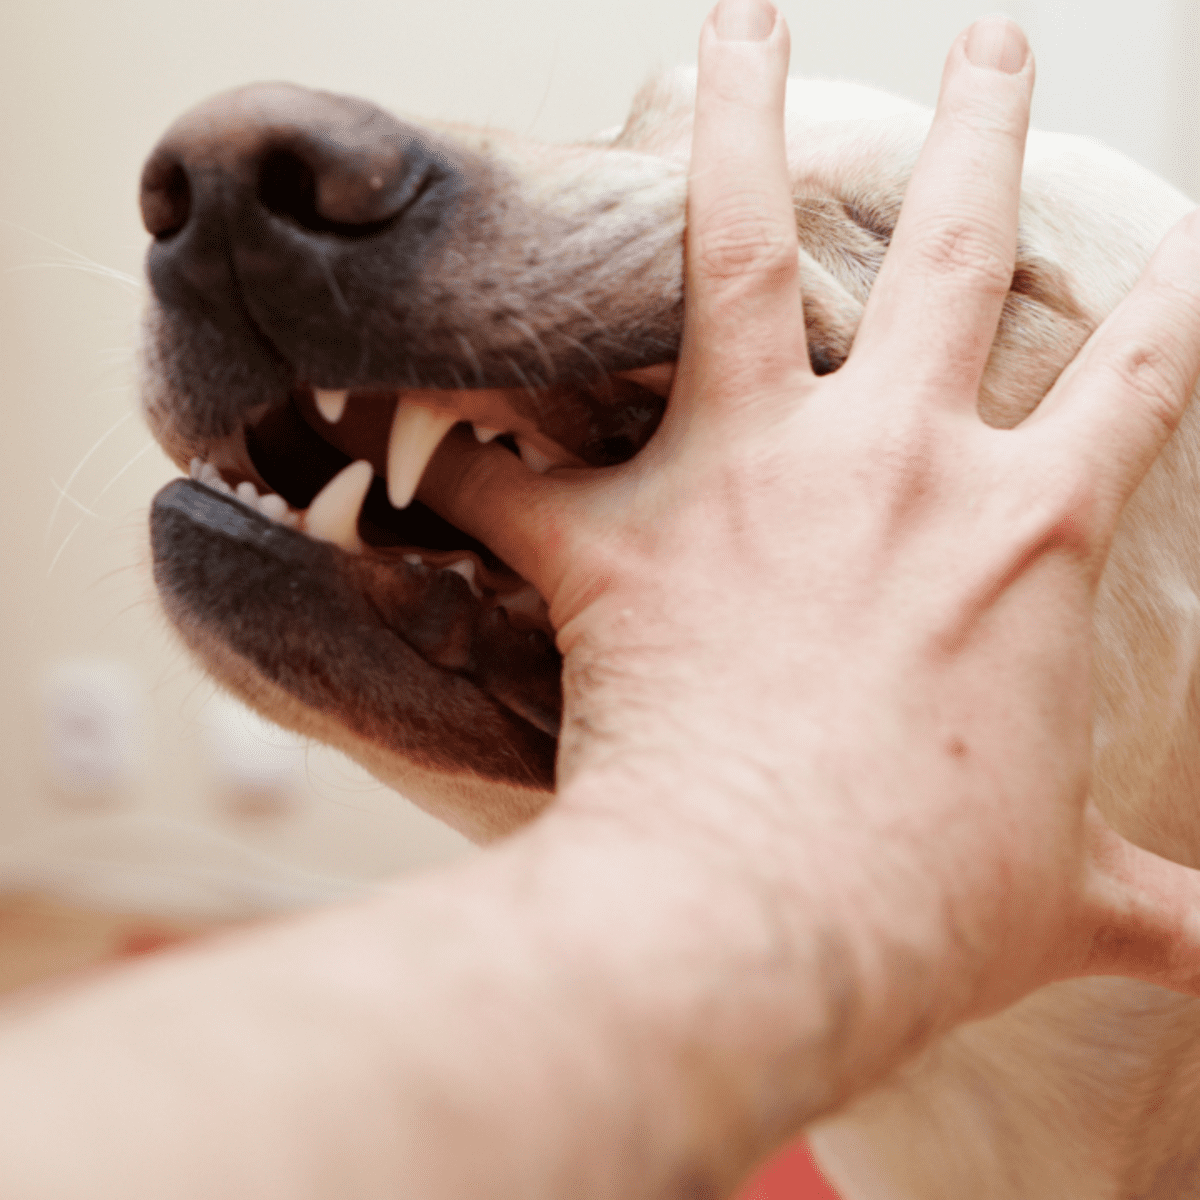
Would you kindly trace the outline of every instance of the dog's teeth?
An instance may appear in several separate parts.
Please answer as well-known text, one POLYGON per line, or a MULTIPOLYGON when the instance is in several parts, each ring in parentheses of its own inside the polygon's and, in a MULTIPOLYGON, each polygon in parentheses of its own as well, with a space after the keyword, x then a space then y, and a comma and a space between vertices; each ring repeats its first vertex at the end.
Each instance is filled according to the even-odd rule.
POLYGON ((486 444, 490 442, 500 435, 501 430, 480 425, 472 425, 476 439, 482 444, 486 444))
POLYGON ((532 585, 527 585, 518 591, 497 598, 497 604, 510 613, 516 613, 536 621, 546 620, 548 611, 544 600, 532 585))
POLYGON ((470 559, 464 559, 449 565, 445 570, 458 574, 466 581, 473 595, 477 598, 482 598, 482 593, 476 582, 476 563, 470 559))
POLYGON ((531 444, 521 439, 517 439, 518 450, 521 458, 525 465, 538 474, 542 474, 549 470, 554 464, 552 460, 531 444))
POLYGON ((423 565, 423 560, 419 554, 405 554, 403 557, 403 561, 407 564, 413 566, 418 566, 423 565))
POLYGON ((346 406, 348 394, 347 390, 335 390, 315 388, 314 393, 316 405, 323 419, 330 424, 337 424, 343 416, 346 406))
POLYGON ((211 489, 230 496, 234 495, 233 488, 224 480, 216 469, 211 467, 206 467, 205 473, 202 475, 201 482, 211 489))
POLYGON ((282 521, 288 511, 288 504, 280 495, 272 493, 263 496, 259 499, 258 506, 263 515, 276 522, 282 521))
POLYGON ((252 507, 257 508, 258 504, 258 494, 257 489, 254 484, 248 481, 244 481, 236 487, 236 495, 242 502, 252 507))
POLYGON ((401 401, 398 405, 392 423, 389 439, 387 467, 387 485, 390 502, 397 509, 405 508, 412 500, 428 462, 446 434, 457 422, 457 416, 401 401))
POLYGON ((189 476, 193 481, 197 481, 201 479, 203 469, 205 465, 204 460, 198 457, 193 457, 190 462, 189 467, 189 476))
POLYGON ((363 547, 357 533, 357 524, 362 505, 373 478, 373 469, 369 461, 360 460, 347 467, 327 483, 313 500, 305 515, 305 530, 312 538, 332 543, 350 552, 359 552, 363 547))
POLYGON ((199 481, 212 489, 227 495, 234 495, 233 489, 223 478, 217 468, 206 462, 200 470, 199 481))

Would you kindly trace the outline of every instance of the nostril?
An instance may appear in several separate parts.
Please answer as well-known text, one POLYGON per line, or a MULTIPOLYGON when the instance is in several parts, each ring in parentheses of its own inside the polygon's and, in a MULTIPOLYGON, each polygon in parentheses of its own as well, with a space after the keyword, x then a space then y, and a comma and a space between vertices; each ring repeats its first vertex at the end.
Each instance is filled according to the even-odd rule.
POLYGON ((389 156, 386 161, 362 161, 361 157, 345 151, 330 153, 328 148, 290 147, 267 150, 259 162, 256 197, 263 208, 310 231, 333 234, 345 238, 365 237, 387 228, 421 197, 433 181, 433 172, 409 172, 400 153, 389 156))
POLYGON ((191 189, 187 173, 178 162, 152 159, 147 165, 143 175, 140 194, 140 206, 143 223, 148 232, 158 239, 165 239, 182 229, 189 219, 192 204, 191 189))
POLYGON ((294 153, 286 150, 278 150, 265 154, 260 165, 257 188, 258 202, 271 213, 288 218, 308 230, 325 230, 330 223, 317 210, 316 177, 312 168, 294 153))

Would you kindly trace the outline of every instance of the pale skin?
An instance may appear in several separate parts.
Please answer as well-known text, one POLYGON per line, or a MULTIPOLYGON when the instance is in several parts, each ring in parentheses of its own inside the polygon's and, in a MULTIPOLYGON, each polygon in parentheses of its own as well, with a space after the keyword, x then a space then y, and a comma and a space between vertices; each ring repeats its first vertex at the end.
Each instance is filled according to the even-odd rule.
POLYGON ((1088 805, 1090 633, 1094 592, 1118 514, 1181 415, 1200 368, 1200 221, 1185 221, 1034 417, 1013 432, 988 429, 974 415, 979 380, 1013 265, 1017 193, 1034 66, 1018 30, 997 18, 976 26, 951 48, 937 118, 849 363, 821 380, 808 369, 781 126, 788 32, 769 6, 725 0, 703 30, 688 240, 686 336, 664 427, 637 460, 611 471, 533 476, 502 450, 453 444, 436 458, 423 494, 511 561, 548 598, 567 666, 560 796, 533 826, 457 868, 398 885, 367 902, 152 961, 82 990, 13 1008, 0 1028, 0 1191, 12 1200, 67 1196, 223 1200, 717 1197, 786 1137, 860 1093, 953 1024, 1000 1008, 1046 982, 1083 974, 1127 974, 1200 995, 1200 878, 1122 842, 1088 805))

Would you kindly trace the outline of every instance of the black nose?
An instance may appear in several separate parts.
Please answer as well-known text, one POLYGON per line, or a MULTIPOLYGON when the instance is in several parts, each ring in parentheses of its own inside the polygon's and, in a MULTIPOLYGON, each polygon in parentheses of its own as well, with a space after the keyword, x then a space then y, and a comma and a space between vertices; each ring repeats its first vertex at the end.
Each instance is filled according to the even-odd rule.
POLYGON ((212 205, 229 203, 231 189, 240 193, 236 202, 252 197, 268 209, 294 218, 301 226, 322 231, 343 229, 352 234, 365 226, 393 219, 408 203, 419 180, 411 152, 414 134, 389 114, 365 101, 276 84, 256 85, 221 95, 188 113, 170 129, 146 163, 141 182, 141 208, 145 227, 158 238, 179 233, 193 216, 212 205))
POLYGON ((454 201, 456 169, 443 148, 423 133, 365 101, 279 84, 250 86, 215 98, 186 114, 166 134, 144 166, 140 196, 143 222, 155 239, 147 260, 153 290, 168 315, 210 330, 224 353, 236 355, 252 370, 256 358, 275 362, 270 374, 289 374, 323 386, 348 387, 372 372, 363 331, 390 318, 380 311, 381 297, 394 297, 391 319, 399 318, 405 278, 419 271, 424 246, 454 201))

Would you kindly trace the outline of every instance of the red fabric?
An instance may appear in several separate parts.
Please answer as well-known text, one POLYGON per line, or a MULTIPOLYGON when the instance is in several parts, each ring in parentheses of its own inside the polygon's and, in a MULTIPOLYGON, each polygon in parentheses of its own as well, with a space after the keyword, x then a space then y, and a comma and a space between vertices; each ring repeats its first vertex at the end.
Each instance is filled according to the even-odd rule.
POLYGON ((801 1140, 792 1144, 773 1159, 748 1182, 739 1195, 738 1200, 839 1200, 839 1196, 825 1180, 812 1158, 805 1142, 801 1140))

